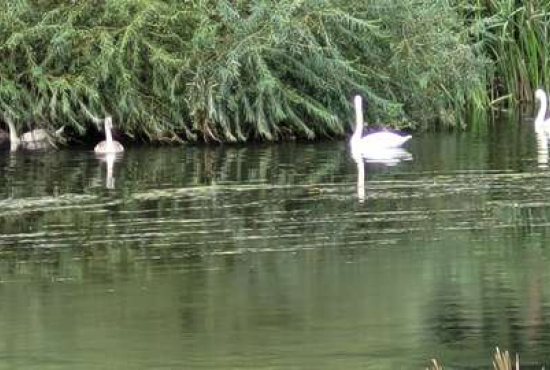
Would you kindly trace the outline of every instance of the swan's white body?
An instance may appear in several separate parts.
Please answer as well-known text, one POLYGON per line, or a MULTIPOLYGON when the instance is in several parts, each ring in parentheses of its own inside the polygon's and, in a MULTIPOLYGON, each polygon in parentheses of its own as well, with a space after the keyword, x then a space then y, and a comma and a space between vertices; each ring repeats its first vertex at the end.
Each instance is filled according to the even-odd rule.
POLYGON ((363 137, 362 135, 364 122, 363 119, 362 102, 362 98, 357 95, 354 100, 356 115, 356 127, 350 141, 350 145, 353 153, 358 154, 374 153, 381 150, 386 150, 392 148, 397 148, 401 146, 413 136, 409 135, 404 136, 388 131, 383 131, 369 134, 363 137))
POLYGON ((538 133, 543 133, 549 136, 550 132, 550 119, 545 119, 547 108, 547 96, 543 89, 537 89, 535 93, 535 98, 539 100, 540 104, 538 112, 534 122, 535 126, 535 131, 538 133))
POLYGON ((120 153, 124 151, 122 144, 112 138, 112 131, 111 133, 112 125, 112 118, 109 116, 107 116, 104 121, 105 133, 106 140, 102 141, 96 145, 94 149, 95 153, 101 154, 116 153, 120 153))
POLYGON ((6 120, 9 129, 10 149, 12 151, 16 151, 20 145, 25 149, 30 150, 34 150, 45 149, 54 146, 54 138, 60 138, 64 128, 63 127, 56 131, 53 138, 45 129, 37 129, 24 133, 18 138, 14 124, 10 120, 6 120))
POLYGON ((360 147, 364 150, 368 150, 373 147, 378 148, 386 149, 391 148, 397 148, 401 146, 412 137, 411 135, 403 136, 392 132, 386 131, 382 131, 378 132, 372 133, 361 138, 358 143, 360 147))
POLYGON ((20 137, 21 142, 30 142, 43 141, 48 140, 50 136, 49 135, 46 130, 42 129, 36 129, 29 132, 23 133, 20 137))

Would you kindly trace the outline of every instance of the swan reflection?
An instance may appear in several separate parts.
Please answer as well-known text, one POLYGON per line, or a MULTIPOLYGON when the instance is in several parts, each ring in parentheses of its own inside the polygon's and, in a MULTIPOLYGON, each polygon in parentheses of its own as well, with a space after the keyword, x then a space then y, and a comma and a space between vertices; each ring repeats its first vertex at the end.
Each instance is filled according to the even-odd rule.
POLYGON ((395 165, 403 161, 409 161, 413 158, 411 153, 406 150, 402 148, 377 148, 373 150, 368 150, 363 152, 359 155, 353 155, 356 157, 360 157, 363 162, 370 163, 376 163, 383 164, 389 166, 395 165))
POLYGON ((412 154, 402 148, 385 148, 383 149, 379 148, 371 151, 365 151, 361 153, 353 152, 352 156, 357 165, 357 195, 360 203, 364 202, 365 198, 365 166, 367 163, 380 164, 387 166, 393 166, 403 161, 409 161, 413 159, 412 154))
POLYGON ((537 150, 537 161, 539 168, 547 168, 548 166, 549 153, 548 150, 548 144, 549 136, 547 132, 542 130, 536 130, 537 150))
POLYGON ((100 154, 96 154, 96 158, 102 162, 105 162, 106 166, 106 172, 105 187, 108 189, 115 189, 115 179, 113 175, 114 164, 117 160, 121 158, 121 154, 111 153, 100 154))
POLYGON ((358 173, 357 180, 357 195, 360 203, 364 202, 365 196, 365 188, 364 184, 365 170, 365 165, 363 161, 361 160, 356 160, 358 173))

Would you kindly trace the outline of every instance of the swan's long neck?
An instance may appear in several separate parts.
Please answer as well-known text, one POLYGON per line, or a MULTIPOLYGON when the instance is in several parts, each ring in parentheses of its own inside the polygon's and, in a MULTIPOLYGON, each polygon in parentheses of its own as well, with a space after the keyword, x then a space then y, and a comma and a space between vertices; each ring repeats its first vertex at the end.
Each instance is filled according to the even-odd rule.
POLYGON ((16 151, 18 146, 19 146, 20 140, 17 134, 15 127, 13 123, 10 119, 6 119, 6 122, 8 126, 9 131, 10 143, 10 150, 12 151, 16 151))
POLYGON ((351 140, 354 141, 361 139, 362 135, 363 127, 363 116, 362 103, 362 99, 360 96, 356 96, 354 100, 355 107, 356 121, 355 129, 351 140))
POLYGON ((540 105, 539 110, 537 116, 535 120, 535 126, 540 126, 544 121, 546 115, 547 105, 547 97, 545 93, 542 93, 542 95, 539 100, 540 100, 540 105))
POLYGON ((8 119, 7 118, 6 122, 8 126, 10 139, 11 142, 19 142, 19 138, 18 138, 16 130, 14 125, 12 121, 8 119))
POLYGON ((111 131, 112 119, 110 116, 105 118, 105 122, 104 124, 105 130, 106 144, 109 149, 113 144, 113 140, 111 131))

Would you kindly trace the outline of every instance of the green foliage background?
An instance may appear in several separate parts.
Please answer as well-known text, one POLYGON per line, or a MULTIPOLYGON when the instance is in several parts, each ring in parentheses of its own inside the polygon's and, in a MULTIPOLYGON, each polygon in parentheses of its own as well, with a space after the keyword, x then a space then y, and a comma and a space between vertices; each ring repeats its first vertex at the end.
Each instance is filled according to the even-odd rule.
POLYGON ((534 74, 546 66, 546 18, 532 17, 536 10, 550 7, 542 2, 531 2, 531 7, 507 1, 387 0, 355 1, 331 0, 5 0, 0 6, 0 114, 13 120, 20 129, 42 127, 53 129, 68 124, 78 136, 86 134, 94 124, 82 114, 82 103, 98 116, 112 114, 118 129, 130 137, 154 140, 224 141, 271 140, 342 136, 351 129, 353 119, 351 97, 358 92, 367 98, 369 122, 386 126, 423 128, 465 126, 473 112, 482 111, 500 96, 530 96, 532 87, 547 80, 546 73, 534 74), (525 24, 539 27, 517 46, 512 42, 525 24), (513 73, 508 70, 531 71, 527 82, 513 73), (525 54, 533 56, 510 67, 525 54), (533 39, 540 49, 532 50, 533 39))

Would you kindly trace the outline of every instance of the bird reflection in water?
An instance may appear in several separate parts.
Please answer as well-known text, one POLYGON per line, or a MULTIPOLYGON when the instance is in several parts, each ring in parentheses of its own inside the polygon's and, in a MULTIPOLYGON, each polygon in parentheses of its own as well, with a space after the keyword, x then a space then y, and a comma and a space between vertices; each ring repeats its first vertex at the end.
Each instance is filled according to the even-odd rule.
POLYGON ((115 177, 113 176, 114 164, 119 159, 123 156, 121 154, 113 153, 106 153, 104 154, 96 154, 96 158, 102 162, 106 163, 106 172, 105 187, 108 189, 115 189, 115 177))
POLYGON ((352 152, 352 156, 357 165, 357 194, 359 202, 363 203, 365 200, 365 165, 370 163, 375 164, 379 164, 387 166, 393 166, 403 161, 409 161, 413 158, 411 153, 402 148, 376 148, 375 150, 369 151, 365 151, 361 153, 352 152))
POLYGON ((548 158, 549 160, 548 144, 549 136, 547 132, 543 130, 536 130, 537 150, 537 162, 539 168, 548 168, 548 158))

